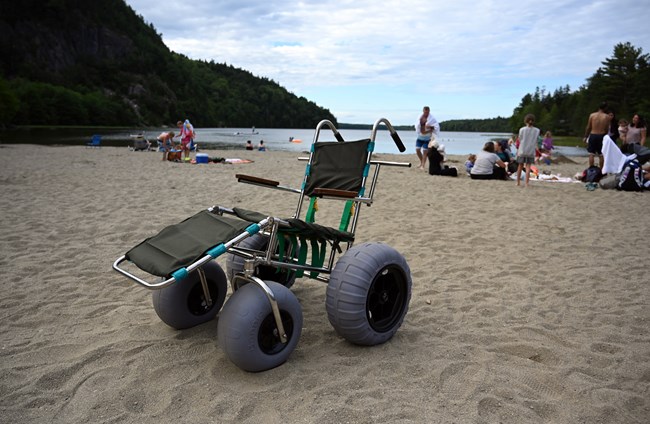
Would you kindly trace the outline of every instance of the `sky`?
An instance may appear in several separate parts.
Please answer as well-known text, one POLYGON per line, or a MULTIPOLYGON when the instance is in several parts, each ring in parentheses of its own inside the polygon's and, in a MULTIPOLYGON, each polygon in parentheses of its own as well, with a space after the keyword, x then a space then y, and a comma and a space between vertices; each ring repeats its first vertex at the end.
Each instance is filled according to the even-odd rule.
POLYGON ((585 84, 607 58, 612 57, 615 44, 626 41, 650 54, 650 9, 640 1, 548 0, 544 2, 523 0, 459 0, 453 1, 377 0, 220 0, 126 0, 127 4, 158 30, 168 48, 189 58, 225 63, 272 80, 296 95, 304 97, 329 110, 339 122, 371 124, 381 117, 396 125, 411 125, 417 120, 424 105, 430 106, 432 114, 439 120, 509 117, 525 95, 539 88, 551 92, 568 85, 573 91, 585 84))

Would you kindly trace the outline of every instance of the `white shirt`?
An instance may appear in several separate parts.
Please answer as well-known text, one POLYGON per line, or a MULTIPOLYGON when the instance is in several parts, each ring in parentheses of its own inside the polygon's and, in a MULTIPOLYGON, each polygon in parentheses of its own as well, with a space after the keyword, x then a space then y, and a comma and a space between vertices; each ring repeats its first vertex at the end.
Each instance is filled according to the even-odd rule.
MULTIPOLYGON (((429 112, 425 126, 425 127, 429 127, 433 128, 433 133, 438 137, 440 130, 440 126, 436 119, 429 112)), ((424 139, 430 139, 432 134, 423 134, 422 132, 423 130, 420 123, 420 119, 418 119, 415 125, 415 128, 419 138, 424 139)))
POLYGON ((471 170, 471 174, 478 175, 491 175, 494 171, 494 167, 496 163, 499 158, 495 153, 483 151, 480 151, 477 156, 475 163, 471 170))

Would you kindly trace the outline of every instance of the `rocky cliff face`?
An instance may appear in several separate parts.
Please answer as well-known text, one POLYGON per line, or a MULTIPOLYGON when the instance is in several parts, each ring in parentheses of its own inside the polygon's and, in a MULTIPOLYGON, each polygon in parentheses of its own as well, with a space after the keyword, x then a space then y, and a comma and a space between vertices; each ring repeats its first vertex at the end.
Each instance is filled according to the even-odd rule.
POLYGON ((107 28, 83 23, 76 28, 55 28, 35 22, 14 22, 3 29, 4 34, 8 39, 21 40, 17 45, 8 47, 12 50, 9 56, 12 63, 10 75, 18 73, 23 63, 41 66, 47 71, 57 73, 81 62, 112 60, 117 60, 126 56, 133 52, 134 48, 133 42, 126 36, 116 33, 107 28))

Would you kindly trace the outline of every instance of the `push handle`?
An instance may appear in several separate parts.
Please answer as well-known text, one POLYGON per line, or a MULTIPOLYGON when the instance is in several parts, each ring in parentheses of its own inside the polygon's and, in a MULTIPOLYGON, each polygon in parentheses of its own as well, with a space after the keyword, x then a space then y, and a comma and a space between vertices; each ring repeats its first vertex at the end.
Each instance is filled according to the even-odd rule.
POLYGON ((404 152, 406 149, 399 136, 393 127, 390 123, 386 118, 379 118, 375 123, 372 130, 371 137, 373 141, 375 140, 377 131, 380 124, 385 124, 389 131, 393 140, 398 148, 400 152, 404 152))
POLYGON ((400 152, 404 152, 406 149, 397 132, 391 132, 391 136, 397 147, 400 152))
POLYGON ((339 132, 335 132, 335 137, 338 142, 344 142, 344 138, 342 136, 339 132))

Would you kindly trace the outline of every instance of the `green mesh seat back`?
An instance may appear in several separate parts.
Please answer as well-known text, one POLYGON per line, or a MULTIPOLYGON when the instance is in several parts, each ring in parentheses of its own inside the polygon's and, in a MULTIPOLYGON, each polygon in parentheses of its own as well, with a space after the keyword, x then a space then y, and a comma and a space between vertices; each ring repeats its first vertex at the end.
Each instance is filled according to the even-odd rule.
POLYGON ((165 277, 180 268, 188 266, 204 255, 206 251, 243 233, 250 223, 239 219, 216 215, 204 210, 178 224, 167 227, 154 236, 145 240, 127 252, 125 256, 139 268, 153 275, 165 277))
POLYGON ((360 192, 363 175, 367 160, 369 139, 356 141, 336 142, 315 142, 310 171, 305 188, 305 195, 311 196, 315 188, 323 188, 360 192))

